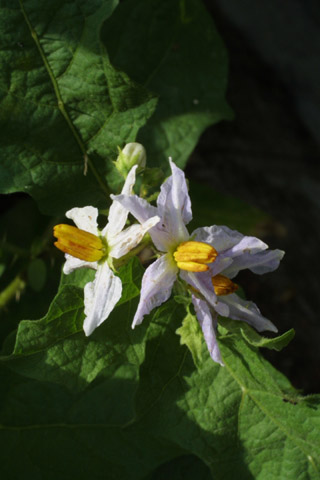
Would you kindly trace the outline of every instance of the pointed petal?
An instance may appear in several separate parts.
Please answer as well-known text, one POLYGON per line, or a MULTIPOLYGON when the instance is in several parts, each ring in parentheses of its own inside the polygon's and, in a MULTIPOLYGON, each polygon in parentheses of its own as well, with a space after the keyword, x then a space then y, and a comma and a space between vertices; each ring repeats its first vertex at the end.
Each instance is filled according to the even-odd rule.
POLYGON ((66 217, 73 220, 75 224, 78 228, 86 231, 95 235, 98 235, 98 227, 97 223, 98 211, 95 207, 89 206, 81 208, 74 208, 66 212, 66 217))
POLYGON ((192 300, 198 320, 202 330, 204 337, 206 343, 211 357, 214 361, 224 367, 216 337, 215 330, 213 323, 213 319, 211 314, 210 309, 206 301, 200 299, 193 295, 192 296, 192 300))
POLYGON ((214 226, 196 229, 192 234, 196 234, 196 239, 210 244, 215 247, 219 254, 216 261, 209 265, 212 276, 221 273, 231 278, 235 277, 239 271, 248 268, 255 273, 261 274, 273 271, 279 266, 279 263, 284 254, 281 250, 268 250, 268 245, 255 237, 249 236, 245 236, 224 226, 214 226))
POLYGON ((169 158, 172 174, 162 185, 157 201, 158 213, 161 218, 161 222, 164 226, 164 229, 170 233, 177 243, 187 240, 189 237, 185 224, 190 222, 192 218, 191 203, 185 178, 184 172, 180 169, 169 158))
POLYGON ((258 331, 266 331, 266 330, 274 332, 278 331, 271 321, 261 315, 260 311, 256 304, 250 301, 244 300, 234 293, 229 295, 223 296, 223 302, 227 304, 230 311, 229 316, 231 319, 244 321, 251 325, 258 331))
MULTIPOLYGON (((145 200, 135 195, 130 196, 120 195, 116 196, 112 195, 111 196, 114 200, 120 202, 141 224, 150 218, 158 215, 158 209, 150 204, 145 200)), ((157 249, 161 251, 167 251, 173 242, 175 242, 166 230, 160 219, 160 221, 151 229, 150 229, 149 233, 157 249)))
POLYGON ((156 216, 151 218, 145 222, 141 224, 136 224, 131 226, 124 230, 114 237, 110 238, 108 242, 110 249, 110 256, 114 258, 120 258, 125 255, 131 250, 137 246, 141 241, 146 233, 155 225, 159 222, 160 218, 156 216))
POLYGON ((239 256, 233 259, 233 263, 224 270, 223 274, 231 278, 235 277, 239 271, 245 269, 249 269, 253 272, 260 275, 266 273, 273 271, 277 269, 281 260, 283 257, 285 252, 278 250, 270 250, 252 254, 246 252, 239 256))
POLYGON ((84 289, 85 318, 83 326, 86 336, 88 336, 105 320, 106 320, 120 298, 122 291, 122 284, 120 278, 114 275, 106 261, 104 264, 98 266, 98 269, 94 281, 87 284, 84 289))
POLYGON ((196 273, 184 271, 180 270, 180 277, 197 290, 205 299, 218 314, 227 318, 229 314, 229 309, 227 305, 220 301, 219 297, 215 294, 211 279, 211 275, 206 272, 196 273))
POLYGON ((177 277, 178 269, 175 264, 171 260, 171 256, 167 255, 163 255, 147 268, 143 277, 139 304, 133 321, 132 328, 141 323, 144 316, 148 314, 156 307, 162 304, 170 297, 173 285, 177 277))
POLYGON ((126 195, 120 194, 122 195, 111 195, 112 200, 118 202, 126 209, 141 223, 142 223, 152 217, 157 215, 157 208, 151 205, 145 200, 141 198, 136 195, 126 195))
MULTIPOLYGON (((113 201, 110 207, 109 211, 108 222, 102 233, 103 236, 114 236, 121 232, 125 225, 127 220, 128 214, 129 213, 127 208, 117 201, 113 201)), ((136 165, 131 168, 125 181, 121 194, 130 196, 133 191, 133 187, 135 182, 137 165, 136 165)), ((110 197, 113 199, 113 195, 110 197)))
POLYGON ((67 254, 65 255, 66 261, 63 267, 63 273, 67 275, 71 273, 75 270, 81 268, 90 268, 96 270, 97 270, 98 264, 97 262, 89 262, 82 260, 81 260, 70 255, 67 254))

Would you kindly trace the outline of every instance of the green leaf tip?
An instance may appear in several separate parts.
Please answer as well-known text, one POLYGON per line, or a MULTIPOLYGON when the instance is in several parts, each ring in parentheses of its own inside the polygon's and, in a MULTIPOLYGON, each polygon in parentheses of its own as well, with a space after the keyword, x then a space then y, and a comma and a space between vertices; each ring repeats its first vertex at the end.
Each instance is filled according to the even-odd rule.
POLYGON ((261 347, 270 349, 280 351, 289 344, 294 337, 295 333, 294 329, 291 329, 281 335, 273 338, 269 338, 262 336, 250 327, 245 324, 245 328, 241 328, 240 330, 243 337, 250 345, 260 348, 261 347))
POLYGON ((242 338, 250 345, 257 348, 267 348, 273 350, 280 351, 289 344, 294 337, 295 333, 294 329, 291 329, 281 335, 271 338, 265 337, 256 331, 254 329, 244 322, 235 321, 228 319, 224 318, 219 320, 219 329, 221 336, 221 340, 224 337, 228 337, 232 334, 241 334, 242 338))

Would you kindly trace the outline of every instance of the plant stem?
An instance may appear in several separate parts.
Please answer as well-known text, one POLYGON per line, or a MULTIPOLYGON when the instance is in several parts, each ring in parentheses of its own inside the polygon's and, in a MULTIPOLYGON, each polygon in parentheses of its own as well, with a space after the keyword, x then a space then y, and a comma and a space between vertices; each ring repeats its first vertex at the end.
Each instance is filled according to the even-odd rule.
POLYGON ((26 285, 25 281, 21 278, 20 274, 18 274, 14 279, 0 294, 0 310, 4 308, 12 299, 13 297, 18 298, 24 289, 26 285))

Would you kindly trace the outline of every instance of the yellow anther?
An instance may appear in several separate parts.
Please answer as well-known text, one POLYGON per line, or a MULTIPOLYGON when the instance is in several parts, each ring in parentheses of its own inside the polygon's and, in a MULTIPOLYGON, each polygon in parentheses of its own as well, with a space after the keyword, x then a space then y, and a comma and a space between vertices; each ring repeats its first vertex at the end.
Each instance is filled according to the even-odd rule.
POLYGON ((206 271, 210 268, 206 264, 214 262, 218 254, 216 250, 210 245, 202 242, 192 241, 188 241, 180 244, 177 248, 173 255, 178 267, 181 269, 194 272, 201 272, 206 271))
POLYGON ((103 257, 105 250, 101 239, 95 235, 80 229, 76 227, 64 224, 59 224, 54 227, 53 234, 58 240, 53 244, 60 250, 74 257, 90 262, 98 261, 103 257))
POLYGON ((232 294, 233 293, 238 289, 238 285, 233 282, 227 277, 220 274, 213 276, 212 278, 212 282, 214 289, 215 292, 217 296, 224 295, 232 294))

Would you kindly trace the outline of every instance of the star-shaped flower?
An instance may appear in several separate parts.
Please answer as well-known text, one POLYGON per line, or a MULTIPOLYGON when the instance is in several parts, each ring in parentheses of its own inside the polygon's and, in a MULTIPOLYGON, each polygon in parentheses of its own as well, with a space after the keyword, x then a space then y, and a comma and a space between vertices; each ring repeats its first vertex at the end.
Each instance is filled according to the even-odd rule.
MULTIPOLYGON (((146 232, 159 221, 159 216, 150 217, 140 224, 133 225, 123 230, 127 220, 128 214, 127 209, 117 202, 113 202, 109 211, 108 222, 101 232, 97 225, 98 210, 91 206, 80 208, 74 208, 66 212, 66 217, 73 220, 76 226, 64 225, 58 225, 54 227, 54 234, 57 238, 56 247, 66 253, 66 261, 63 268, 64 274, 69 274, 76 269, 86 267, 96 270, 95 280, 86 284, 84 290, 85 319, 83 326, 86 336, 90 335, 109 315, 120 298, 122 291, 122 284, 120 278, 113 273, 112 266, 112 259, 118 259, 122 257, 139 244, 146 232)), ((134 183, 137 166, 133 166, 127 177, 121 193, 125 195, 131 195, 134 183)))
POLYGON ((217 314, 237 320, 243 320, 255 327, 259 331, 265 330, 278 331, 270 321, 263 317, 255 304, 244 300, 234 293, 238 287, 231 280, 240 270, 248 268, 255 273, 261 274, 275 270, 284 254, 281 250, 267 250, 268 246, 257 238, 243 235, 224 226, 216 226, 200 228, 189 234, 186 226, 192 218, 191 204, 184 173, 169 158, 172 174, 163 184, 157 200, 157 207, 152 206, 145 200, 135 195, 129 196, 124 194, 111 197, 132 213, 141 224, 155 216, 160 216, 160 221, 148 231, 156 247, 163 254, 147 268, 143 276, 140 300, 133 322, 132 327, 142 322, 143 317, 170 297, 173 285, 178 275, 189 285, 192 291, 192 301, 212 359, 223 365, 216 339, 217 314))

